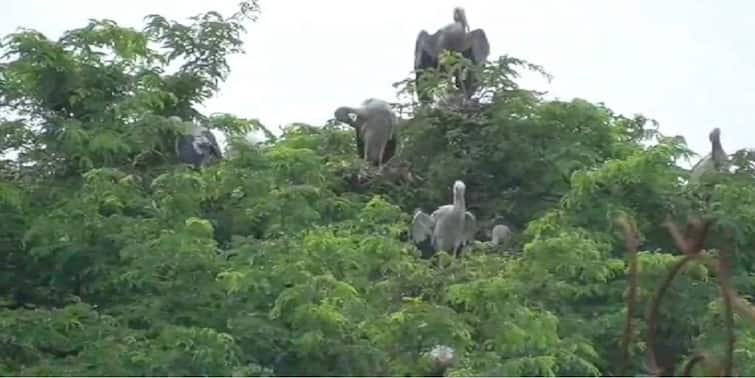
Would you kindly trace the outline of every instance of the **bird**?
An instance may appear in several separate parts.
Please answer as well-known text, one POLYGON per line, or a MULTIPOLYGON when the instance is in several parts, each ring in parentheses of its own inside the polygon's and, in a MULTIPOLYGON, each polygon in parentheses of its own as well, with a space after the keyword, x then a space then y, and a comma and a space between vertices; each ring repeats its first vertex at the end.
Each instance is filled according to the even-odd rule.
POLYGON ((494 226, 491 232, 491 245, 505 245, 510 239, 512 233, 509 227, 505 225, 499 224, 494 226))
POLYGON ((504 248, 508 248, 512 239, 513 234, 511 230, 507 225, 503 224, 496 224, 492 229, 490 233, 491 237, 490 241, 474 241, 470 243, 470 247, 475 250, 480 249, 497 249, 498 245, 504 248))
POLYGON ((691 168, 690 178, 690 182, 698 182, 701 176, 706 173, 715 170, 722 172, 728 171, 729 167, 729 159, 721 144, 720 137, 721 132, 720 128, 716 127, 710 132, 709 137, 711 144, 711 152, 703 158, 691 168))
MULTIPOLYGON (((484 30, 480 29, 470 30, 464 8, 456 6, 453 10, 453 18, 454 22, 443 27, 432 34, 423 29, 419 32, 415 44, 415 59, 414 63, 415 75, 415 84, 420 102, 429 102, 429 95, 420 92, 420 84, 423 70, 431 68, 438 68, 440 52, 447 50, 459 53, 477 66, 486 62, 490 52, 490 46, 484 30)), ((464 91, 466 97, 470 97, 476 89, 476 79, 467 73, 466 79, 462 80, 458 72, 456 79, 456 86, 464 91)))
POLYGON ((349 125, 355 129, 355 140, 358 152, 361 158, 382 168, 396 153, 398 134, 398 119, 391 107, 386 101, 374 98, 368 98, 357 108, 342 106, 336 109, 334 113, 335 119, 349 125))
POLYGON ((179 116, 172 116, 168 118, 172 121, 180 123, 188 128, 188 133, 183 133, 176 138, 175 143, 175 151, 178 158, 182 163, 191 165, 196 169, 210 164, 215 161, 222 159, 222 152, 214 135, 207 129, 193 122, 184 122, 179 116))
POLYGON ((466 186, 462 180, 455 180, 453 187, 453 204, 440 206, 429 216, 420 209, 416 209, 413 217, 410 232, 413 242, 420 249, 424 248, 431 253, 423 253, 423 258, 427 258, 440 251, 452 253, 458 258, 461 254, 462 248, 467 242, 472 240, 476 231, 476 218, 472 213, 466 210, 465 199, 466 186), (430 246, 426 247, 426 240, 430 238, 430 246))
POLYGON ((447 345, 437 344, 430 351, 426 353, 426 357, 429 359, 431 371, 429 372, 428 376, 438 377, 445 376, 446 371, 455 364, 456 358, 455 349, 447 345))

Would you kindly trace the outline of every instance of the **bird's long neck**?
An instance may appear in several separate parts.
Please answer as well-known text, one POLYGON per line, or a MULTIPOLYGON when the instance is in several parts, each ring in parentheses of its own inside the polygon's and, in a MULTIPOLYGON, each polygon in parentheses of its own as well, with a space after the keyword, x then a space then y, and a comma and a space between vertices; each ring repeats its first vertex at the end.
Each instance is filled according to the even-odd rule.
POLYGON ((462 26, 463 30, 468 32, 470 28, 469 29, 469 25, 465 15, 463 14, 458 14, 455 18, 455 22, 456 22, 462 26))
POLYGON ((714 165, 718 169, 720 169, 726 164, 727 158, 726 154, 723 149, 719 137, 714 137, 711 142, 712 146, 712 150, 711 155, 714 165))
POLYGON ((465 209, 465 200, 464 191, 462 190, 456 190, 454 194, 454 204, 453 202, 454 209, 464 211, 465 209))
POLYGON ((711 142, 712 148, 712 154, 720 154, 723 150, 721 143, 719 138, 715 137, 711 142))

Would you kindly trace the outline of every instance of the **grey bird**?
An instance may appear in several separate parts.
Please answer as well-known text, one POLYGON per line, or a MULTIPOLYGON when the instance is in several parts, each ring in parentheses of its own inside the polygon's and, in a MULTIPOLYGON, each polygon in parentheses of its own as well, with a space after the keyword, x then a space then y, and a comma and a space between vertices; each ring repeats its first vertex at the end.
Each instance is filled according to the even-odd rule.
POLYGON ((175 151, 178 158, 182 163, 191 165, 195 168, 203 167, 222 159, 222 153, 215 137, 209 130, 198 125, 193 122, 183 122, 180 117, 172 116, 168 118, 174 122, 180 122, 189 132, 183 133, 176 138, 175 143, 175 151))
POLYGON ((721 144, 720 138, 721 128, 714 128, 709 135, 709 139, 711 143, 711 152, 700 160, 700 161, 691 168, 690 178, 690 182, 698 182, 703 174, 716 170, 722 172, 727 172, 729 168, 729 159, 721 144))
POLYGON ((430 238, 431 255, 426 257, 423 252, 423 257, 427 258, 440 251, 451 253, 458 257, 461 253, 463 246, 468 242, 472 240, 476 231, 476 218, 472 213, 466 210, 465 199, 465 184, 460 180, 456 180, 453 186, 453 204, 440 206, 430 216, 420 210, 415 210, 410 231, 413 242, 420 248, 430 238))
POLYGON ((496 245, 505 245, 510 239, 512 233, 509 227, 505 225, 500 224, 492 228, 491 234, 491 244, 496 245))
POLYGON ((398 137, 398 119, 391 107, 387 102, 379 99, 369 98, 356 108, 345 106, 337 108, 334 113, 335 119, 349 125, 355 129, 355 140, 358 152, 361 158, 378 166, 382 169, 383 165, 395 155, 398 137))
MULTIPOLYGON (((424 103, 430 101, 430 96, 424 93, 420 89, 422 70, 432 68, 439 68, 439 56, 443 49, 459 53, 477 66, 486 62, 490 52, 490 47, 485 32, 481 29, 470 30, 464 9, 456 6, 453 11, 454 22, 439 29, 433 35, 422 29, 416 39, 414 68, 416 72, 415 83, 420 101, 424 103)), ((464 90, 465 96, 470 97, 477 88, 476 78, 469 74, 462 80, 461 73, 456 73, 456 84, 457 88, 464 90)))
POLYGON ((509 247, 510 241, 511 243, 513 233, 507 225, 503 224, 496 224, 492 229, 490 233, 491 237, 490 241, 474 241, 470 243, 470 247, 474 249, 480 249, 495 248, 499 246, 505 248, 509 247))
POLYGON ((456 363, 456 356, 454 348, 444 345, 435 345, 432 350, 426 353, 426 356, 429 360, 431 364, 431 370, 428 375, 432 377, 440 377, 445 376, 446 371, 456 363))

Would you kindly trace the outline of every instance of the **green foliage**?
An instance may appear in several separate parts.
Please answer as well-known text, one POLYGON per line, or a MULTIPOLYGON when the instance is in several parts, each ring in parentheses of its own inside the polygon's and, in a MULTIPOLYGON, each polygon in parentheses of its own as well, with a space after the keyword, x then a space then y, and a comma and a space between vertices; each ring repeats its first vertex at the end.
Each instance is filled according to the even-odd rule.
MULTIPOLYGON (((630 375, 648 374, 645 358, 648 307, 671 266, 681 259, 660 223, 668 216, 678 219, 702 213, 718 219, 711 243, 730 250, 735 258, 733 284, 745 296, 753 292, 755 200, 751 159, 739 155, 735 174, 710 176, 697 185, 686 184, 687 173, 673 163, 690 152, 682 141, 661 136, 647 118, 619 116, 603 105, 580 100, 549 101, 516 85, 517 67, 543 72, 540 67, 506 55, 484 67, 480 106, 474 109, 424 108, 402 124, 400 149, 393 164, 409 167, 419 180, 407 183, 388 180, 359 188, 352 179, 362 166, 355 152, 353 130, 332 124, 316 127, 296 123, 262 145, 243 143, 241 135, 254 129, 269 133, 258 121, 226 114, 202 115, 193 107, 212 96, 228 73, 228 55, 240 53, 244 19, 256 19, 257 4, 245 2, 231 18, 210 11, 184 24, 151 14, 143 31, 125 28, 109 20, 94 20, 54 41, 30 29, 4 37, 0 84, 0 152, 18 152, 18 158, 0 162, 0 295, 0 372, 10 375, 256 375, 383 376, 427 375, 432 371, 425 354, 439 343, 455 349, 457 361, 447 375, 590 376, 619 374, 628 276, 623 240, 612 219, 628 214, 637 225, 643 243, 639 258, 639 288, 632 332, 630 375), (413 208, 431 209, 450 202, 450 185, 458 178, 468 184, 467 204, 484 226, 477 235, 485 240, 493 216, 503 216, 519 234, 505 252, 493 247, 471 248, 458 260, 444 253, 425 261, 406 236, 413 208), (198 172, 175 163, 172 141, 183 125, 168 118, 174 114, 226 133, 231 141, 226 159, 198 172)), ((698 264, 684 271, 673 284, 661 309, 657 348, 664 357, 689 359, 697 350, 723 357, 722 306, 712 272, 698 264)), ((740 375, 755 372, 753 331, 738 317, 735 362, 740 375)))

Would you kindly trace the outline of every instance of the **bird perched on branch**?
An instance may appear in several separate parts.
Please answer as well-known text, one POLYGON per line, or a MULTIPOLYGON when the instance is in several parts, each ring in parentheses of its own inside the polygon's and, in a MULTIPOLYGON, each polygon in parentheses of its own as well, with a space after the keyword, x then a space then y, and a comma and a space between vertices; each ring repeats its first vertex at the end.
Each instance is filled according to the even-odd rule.
MULTIPOLYGON (((421 30, 416 39, 414 68, 416 72, 415 80, 418 96, 421 102, 429 102, 430 98, 420 88, 422 70, 433 68, 438 68, 440 53, 445 50, 459 53, 476 65, 484 64, 489 56, 490 48, 485 32, 481 29, 470 30, 464 9, 456 6, 453 11, 453 18, 454 22, 439 29, 434 34, 430 34, 425 30, 421 30)), ((465 79, 461 78, 462 73, 456 73, 456 87, 462 89, 467 98, 473 94, 477 87, 476 79, 468 72, 465 79)))
POLYGON ((385 101, 373 98, 369 98, 356 108, 344 106, 337 108, 334 113, 335 119, 349 125, 355 129, 355 140, 358 152, 361 158, 378 166, 382 171, 382 166, 395 155, 398 137, 398 119, 389 104, 385 101))
POLYGON ((729 159, 721 144, 720 138, 721 128, 714 128, 709 135, 709 139, 711 143, 711 152, 700 160, 699 162, 692 167, 690 175, 690 182, 698 182, 701 176, 706 173, 716 170, 722 172, 728 172, 729 166, 729 159))
POLYGON ((500 247, 505 249, 509 247, 512 241, 513 233, 510 228, 510 227, 502 223, 502 220, 497 219, 493 222, 497 223, 492 228, 490 232, 490 241, 472 241, 470 244, 473 249, 497 249, 500 247))
POLYGON ((178 158, 182 163, 191 165, 195 168, 203 167, 214 162, 222 159, 222 153, 215 137, 209 130, 193 122, 183 122, 180 117, 172 116, 168 118, 174 122, 178 122, 185 126, 187 130, 176 138, 175 143, 175 151, 178 158))
MULTIPOLYGON (((416 209, 412 222, 410 233, 413 241, 421 249, 429 249, 432 254, 443 251, 459 256, 464 245, 473 238, 476 231, 476 218, 472 213, 466 210, 465 199, 465 184, 460 180, 456 180, 453 186, 453 204, 441 206, 430 215, 416 209), (426 247, 427 239, 430 239, 430 246, 426 247)), ((427 257, 425 252, 422 257, 427 257)))
POLYGON ((446 371, 456 363, 456 356, 454 348, 444 345, 435 345, 426 355, 431 364, 431 370, 427 376, 445 376, 446 371))

